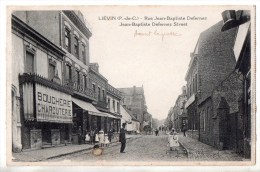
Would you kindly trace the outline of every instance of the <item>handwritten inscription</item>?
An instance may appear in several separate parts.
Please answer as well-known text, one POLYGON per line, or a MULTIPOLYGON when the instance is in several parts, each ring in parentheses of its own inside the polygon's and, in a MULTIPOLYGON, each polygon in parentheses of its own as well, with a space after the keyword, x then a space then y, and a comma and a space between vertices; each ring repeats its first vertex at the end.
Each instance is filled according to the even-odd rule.
POLYGON ((147 37, 156 36, 160 37, 162 41, 166 38, 164 37, 175 36, 181 36, 181 34, 176 32, 170 31, 172 32, 159 32, 158 30, 143 32, 141 32, 137 30, 135 30, 134 35, 134 37, 147 37))

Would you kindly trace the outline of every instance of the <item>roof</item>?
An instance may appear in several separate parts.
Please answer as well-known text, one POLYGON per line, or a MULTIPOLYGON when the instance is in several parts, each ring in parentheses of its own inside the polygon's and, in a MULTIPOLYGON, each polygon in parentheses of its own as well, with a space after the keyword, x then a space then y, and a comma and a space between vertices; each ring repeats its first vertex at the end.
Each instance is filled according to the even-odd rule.
POLYGON ((121 106, 125 109, 126 113, 127 111, 128 113, 132 118, 132 120, 138 121, 132 113, 131 111, 126 108, 127 107, 121 106))
POLYGON ((138 95, 143 94, 144 94, 144 92, 143 87, 137 87, 133 86, 135 87, 125 88, 117 88, 121 93, 122 91, 122 95, 135 95, 133 94, 137 95, 140 94, 138 95))

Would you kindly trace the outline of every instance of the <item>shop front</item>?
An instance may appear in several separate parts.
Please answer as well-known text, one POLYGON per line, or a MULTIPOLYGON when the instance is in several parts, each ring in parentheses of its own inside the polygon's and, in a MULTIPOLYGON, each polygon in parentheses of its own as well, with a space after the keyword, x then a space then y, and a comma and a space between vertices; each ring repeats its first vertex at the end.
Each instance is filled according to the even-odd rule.
POLYGON ((71 138, 72 116, 72 102, 71 95, 72 93, 61 85, 52 82, 48 80, 33 74, 31 75, 25 74, 19 77, 20 83, 22 99, 22 110, 23 118, 21 118, 22 130, 22 149, 39 149, 45 147, 50 147, 60 145, 65 145, 71 142, 71 138))
POLYGON ((84 141, 86 133, 91 131, 92 130, 98 131, 102 130, 106 131, 105 130, 107 126, 106 121, 107 123, 108 114, 101 112, 98 110, 89 102, 84 101, 76 98, 72 98, 73 104, 72 102, 73 108, 73 119, 72 138, 72 143, 75 144, 80 144, 84 143, 84 141))

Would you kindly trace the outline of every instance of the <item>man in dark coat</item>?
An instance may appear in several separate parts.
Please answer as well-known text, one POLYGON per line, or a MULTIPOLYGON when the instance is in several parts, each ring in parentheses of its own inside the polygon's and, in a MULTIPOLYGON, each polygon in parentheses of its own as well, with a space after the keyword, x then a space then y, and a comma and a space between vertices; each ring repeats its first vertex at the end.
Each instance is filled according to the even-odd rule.
POLYGON ((121 146, 120 153, 126 153, 124 151, 126 144, 126 133, 125 129, 126 123, 124 123, 123 122, 122 127, 120 130, 119 138, 119 142, 121 142, 121 146))

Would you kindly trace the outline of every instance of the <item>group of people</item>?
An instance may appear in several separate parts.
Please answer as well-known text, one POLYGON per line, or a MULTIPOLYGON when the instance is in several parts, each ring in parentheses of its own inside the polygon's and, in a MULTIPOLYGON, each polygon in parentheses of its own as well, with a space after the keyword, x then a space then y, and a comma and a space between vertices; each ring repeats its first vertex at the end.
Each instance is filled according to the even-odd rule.
POLYGON ((86 143, 93 144, 100 143, 101 148, 102 147, 105 146, 109 146, 110 142, 111 143, 113 136, 113 131, 114 133, 113 129, 111 129, 107 132, 109 133, 105 133, 102 129, 99 131, 96 129, 95 131, 94 129, 92 130, 91 131, 86 133, 85 139, 86 143))
POLYGON ((178 136, 174 129, 172 129, 168 134, 168 144, 170 148, 171 151, 176 150, 178 149, 176 148, 180 146, 178 140, 178 136))

